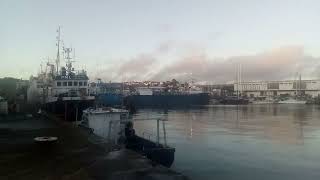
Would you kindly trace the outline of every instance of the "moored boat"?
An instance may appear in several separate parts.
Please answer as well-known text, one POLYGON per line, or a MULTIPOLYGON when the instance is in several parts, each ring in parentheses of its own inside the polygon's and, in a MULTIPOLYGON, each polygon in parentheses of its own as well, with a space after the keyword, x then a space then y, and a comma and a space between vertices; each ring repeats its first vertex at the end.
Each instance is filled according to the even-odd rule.
MULTIPOLYGON (((128 111, 123 109, 112 108, 108 107, 109 108, 89 108, 83 111, 82 120, 79 125, 88 129, 95 134, 104 138, 108 139, 109 142, 118 145, 125 142, 126 148, 133 150, 155 162, 167 167, 171 166, 174 160, 175 148, 168 146, 166 142, 166 137, 164 124, 163 120, 163 126, 164 138, 165 140, 163 144, 159 142, 159 125, 160 119, 156 119, 157 121, 157 141, 153 141, 144 137, 138 136, 133 128, 133 121, 128 118, 128 111), (124 142, 123 139, 127 139, 124 142)), ((151 119, 144 119, 147 120, 153 120, 151 119)), ((135 119, 136 121, 140 119, 135 119)))
POLYGON ((242 105, 249 104, 249 99, 243 98, 242 97, 230 96, 231 97, 226 97, 221 99, 220 102, 221 104, 230 105, 242 105))
POLYGON ((308 102, 304 100, 301 100, 289 98, 290 99, 282 100, 278 101, 279 104, 305 104, 308 102))
POLYGON ((176 93, 178 94, 169 93, 165 93, 163 94, 141 95, 130 95, 125 97, 124 100, 124 104, 127 105, 132 105, 136 107, 185 107, 195 105, 205 105, 209 104, 209 100, 210 98, 208 93, 188 94, 176 93))
POLYGON ((48 62, 45 64, 47 65, 44 72, 41 67, 41 73, 36 77, 30 78, 31 84, 28 90, 28 101, 35 103, 41 104, 41 108, 45 109, 47 111, 61 116, 64 120, 71 121, 76 121, 80 119, 82 114, 82 110, 83 110, 93 105, 95 97, 90 95, 88 86, 89 78, 85 70, 76 71, 73 67, 71 63, 75 60, 70 55, 73 50, 72 48, 63 47, 64 56, 63 58, 66 62, 66 66, 60 66, 60 28, 58 29, 57 46, 57 51, 56 64, 52 64, 48 62))

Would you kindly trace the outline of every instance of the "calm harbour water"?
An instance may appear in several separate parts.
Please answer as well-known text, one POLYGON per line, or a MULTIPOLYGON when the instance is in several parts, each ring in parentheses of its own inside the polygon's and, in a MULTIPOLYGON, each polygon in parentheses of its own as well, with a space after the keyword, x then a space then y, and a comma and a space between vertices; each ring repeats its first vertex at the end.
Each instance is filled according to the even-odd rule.
MULTIPOLYGON (((193 179, 219 179, 223 180, 236 179, 279 179, 283 180, 302 179, 320 179, 320 106, 304 105, 249 105, 247 106, 216 106, 200 107, 189 109, 174 109, 170 110, 156 109, 141 109, 134 115, 133 119, 160 117, 167 119, 166 126, 167 138, 168 144, 176 148, 175 161, 172 168, 188 176, 193 179)), ((137 134, 142 135, 143 132, 152 132, 156 135, 156 121, 138 121, 134 124, 137 134)))

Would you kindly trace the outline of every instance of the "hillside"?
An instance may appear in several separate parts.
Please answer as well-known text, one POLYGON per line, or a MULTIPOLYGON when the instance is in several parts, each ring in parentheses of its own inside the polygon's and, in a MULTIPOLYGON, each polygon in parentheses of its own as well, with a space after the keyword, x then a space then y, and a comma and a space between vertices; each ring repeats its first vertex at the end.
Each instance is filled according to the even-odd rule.
POLYGON ((5 98, 9 101, 13 101, 15 97, 16 93, 16 84, 19 80, 19 79, 8 77, 4 77, 6 78, 0 78, 0 96, 4 97, 5 98))

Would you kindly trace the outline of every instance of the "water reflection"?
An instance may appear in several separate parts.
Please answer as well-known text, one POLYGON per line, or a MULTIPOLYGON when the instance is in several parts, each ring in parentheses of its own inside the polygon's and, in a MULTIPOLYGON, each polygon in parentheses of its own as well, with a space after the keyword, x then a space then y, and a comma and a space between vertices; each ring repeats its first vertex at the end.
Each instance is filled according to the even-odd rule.
MULTIPOLYGON (((252 177, 246 173, 254 170, 257 175, 275 179, 297 179, 305 177, 319 176, 320 159, 317 152, 320 152, 320 139, 319 122, 320 108, 317 106, 295 105, 251 105, 247 106, 213 106, 188 109, 155 110, 145 109, 140 111, 133 118, 162 117, 169 119, 166 123, 168 139, 167 142, 177 148, 176 155, 175 168, 197 179, 217 178, 232 179, 240 176, 244 179, 253 179, 257 176, 252 177), (226 163, 233 168, 226 167, 226 163), (300 175, 294 174, 301 171, 300 175)), ((139 134, 146 130, 155 132, 155 124, 151 122, 135 122, 135 127, 139 134)))

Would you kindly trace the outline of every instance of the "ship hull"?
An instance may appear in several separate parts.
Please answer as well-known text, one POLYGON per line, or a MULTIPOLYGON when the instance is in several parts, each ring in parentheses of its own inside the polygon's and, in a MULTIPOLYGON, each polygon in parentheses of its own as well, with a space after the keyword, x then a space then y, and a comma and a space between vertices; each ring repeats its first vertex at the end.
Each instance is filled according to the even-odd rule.
POLYGON ((168 95, 131 95, 124 98, 124 104, 128 106, 141 107, 182 107, 196 105, 205 105, 209 104, 209 94, 205 93, 202 93, 198 94, 194 94, 176 95, 172 94, 168 95))
POLYGON ((224 98, 226 99, 222 99, 220 102, 221 104, 228 105, 244 105, 249 104, 249 100, 248 99, 238 98, 240 99, 234 98, 224 98))
POLYGON ((55 114, 62 119, 66 121, 77 121, 81 120, 82 115, 84 110, 94 105, 94 100, 71 100, 69 101, 58 101, 47 103, 44 106, 45 110, 51 113, 55 114))
POLYGON ((282 100, 284 101, 279 101, 278 104, 307 104, 307 101, 301 100, 282 100))

